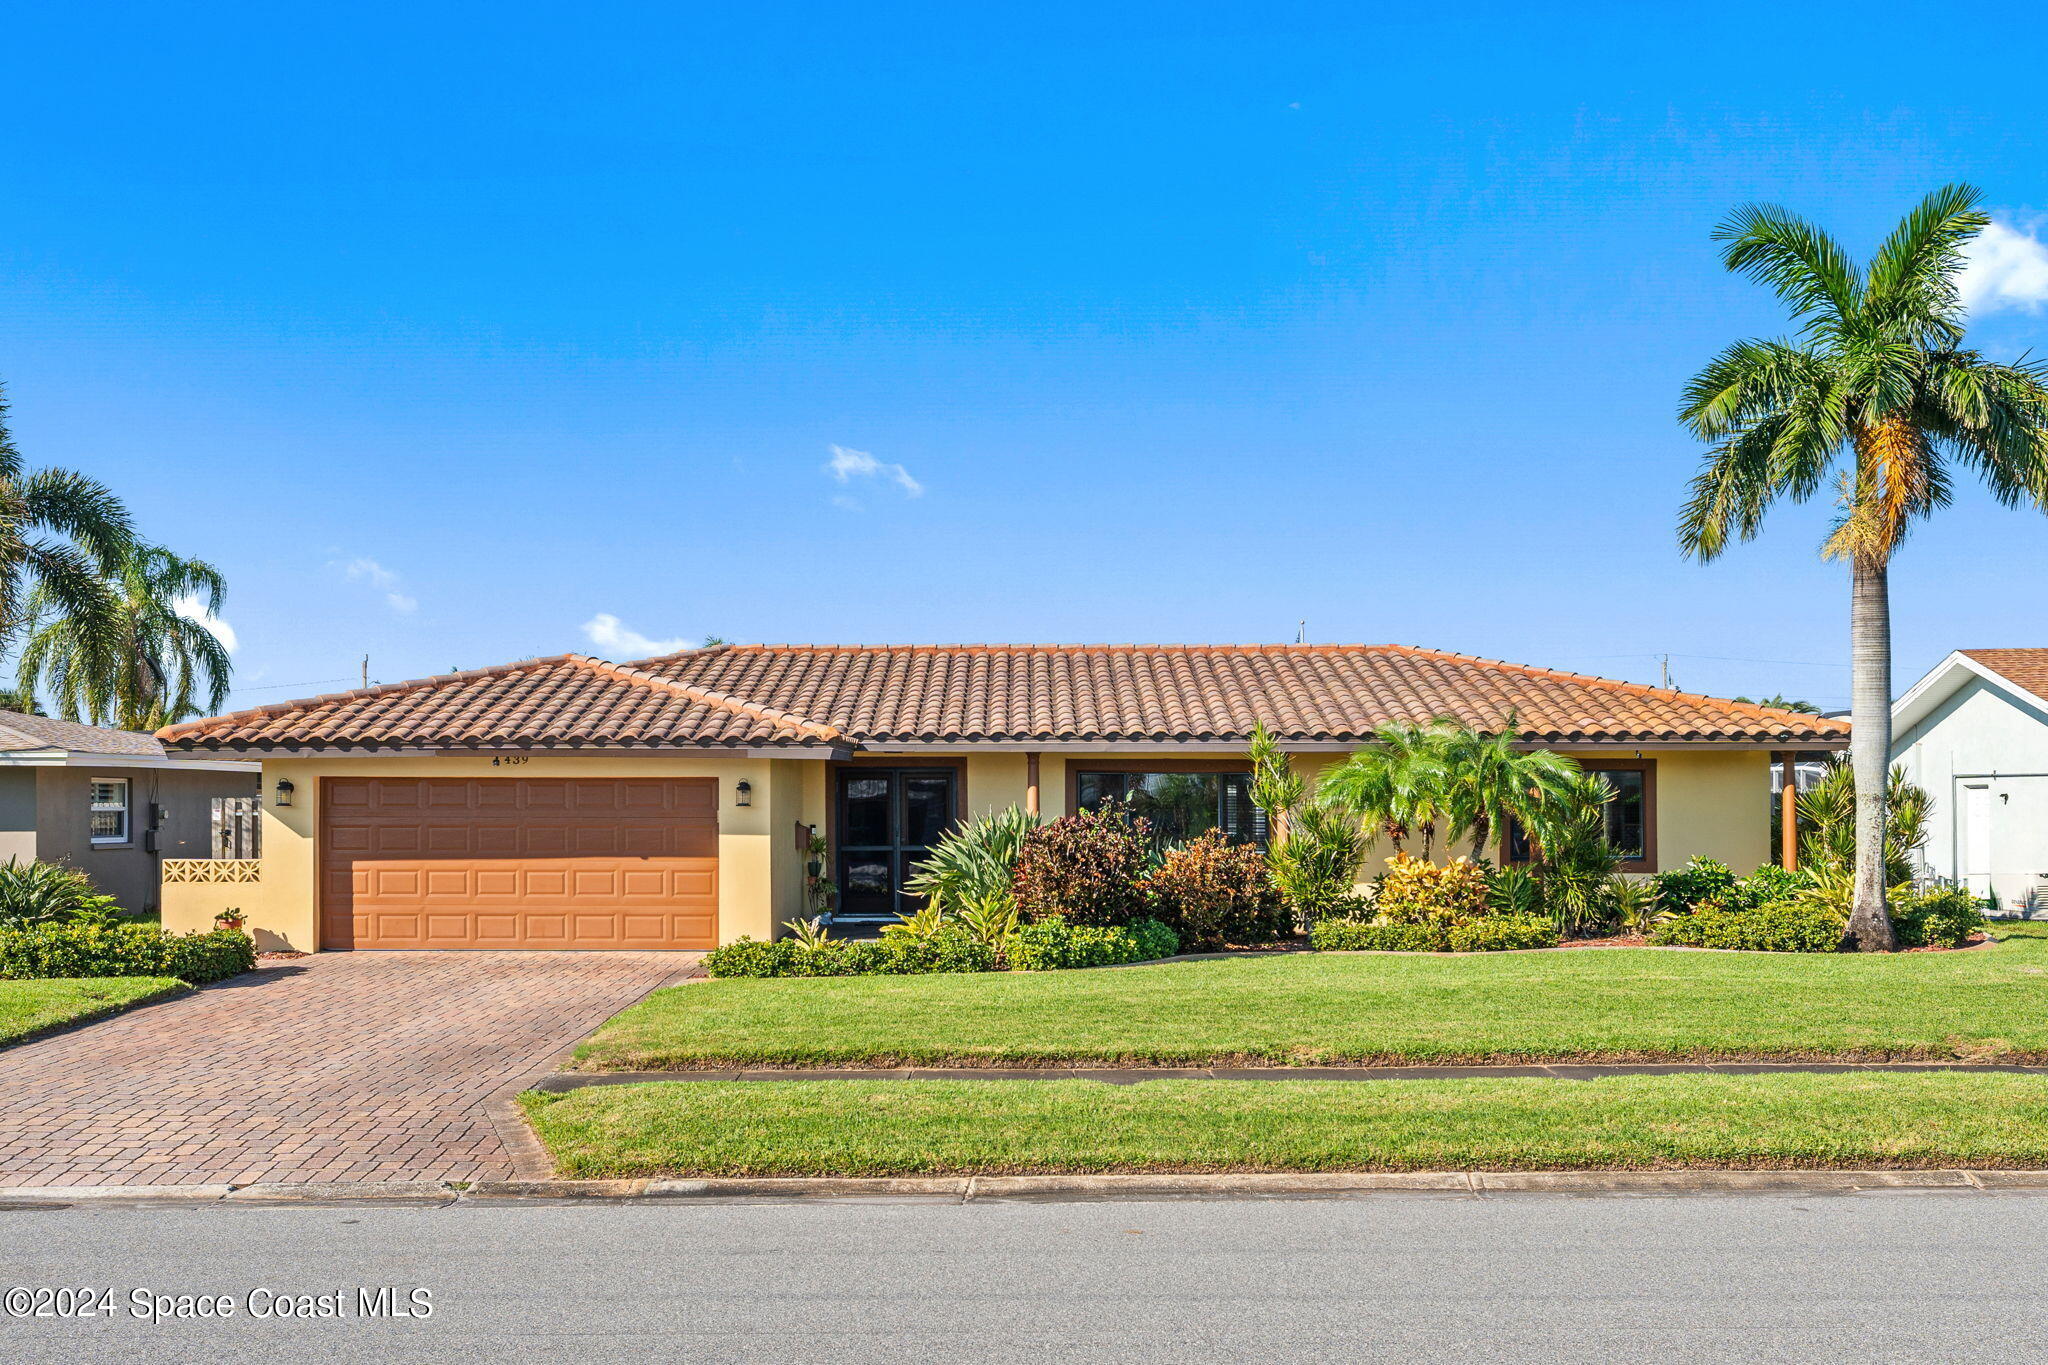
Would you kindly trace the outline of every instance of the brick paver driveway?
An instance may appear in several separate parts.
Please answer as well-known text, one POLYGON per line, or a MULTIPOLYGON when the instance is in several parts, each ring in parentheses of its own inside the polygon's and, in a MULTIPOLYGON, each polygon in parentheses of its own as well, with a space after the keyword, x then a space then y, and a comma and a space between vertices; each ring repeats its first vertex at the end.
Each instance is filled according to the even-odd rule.
POLYGON ((227 983, 0 1052, 0 1186, 499 1179, 536 1173, 531 1139, 510 1118, 507 1100, 603 1020, 665 981, 695 970, 696 955, 672 953, 362 952, 272 962, 227 983))

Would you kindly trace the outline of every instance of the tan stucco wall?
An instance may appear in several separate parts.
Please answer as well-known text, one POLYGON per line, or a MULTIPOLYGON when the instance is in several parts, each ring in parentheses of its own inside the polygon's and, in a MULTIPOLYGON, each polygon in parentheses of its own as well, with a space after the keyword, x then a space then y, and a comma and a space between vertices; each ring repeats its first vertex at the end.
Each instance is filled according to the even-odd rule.
POLYGON ((719 780, 719 933, 723 943, 745 935, 763 939, 800 910, 801 866, 793 851, 797 809, 805 784, 800 768, 823 766, 815 760, 537 754, 518 768, 493 767, 489 756, 270 759, 264 763, 261 880, 254 883, 165 886, 163 910, 165 928, 185 932, 207 929, 218 910, 238 905, 263 948, 314 951, 317 947, 317 828, 322 776, 462 777, 713 777, 719 780), (752 806, 742 809, 733 806, 734 785, 743 778, 752 785, 752 806), (278 780, 294 783, 293 806, 280 810, 273 799, 278 780))
MULTIPOLYGON (((493 768, 488 757, 282 759, 265 762, 261 881, 241 884, 167 885, 163 890, 164 926, 175 931, 204 930, 222 907, 239 906, 263 947, 312 951, 317 945, 317 830, 320 777, 336 775, 441 776, 710 776, 720 780, 720 940, 773 937, 802 913, 803 858, 796 839, 798 822, 825 830, 831 789, 826 763, 816 760, 592 755, 538 755, 517 769, 493 768), (274 785, 284 777, 295 783, 294 805, 286 810, 274 806, 274 785), (732 805, 734 783, 744 778, 753 786, 753 806, 743 810, 732 805)), ((1656 760, 1658 867, 1673 868, 1695 854, 1713 856, 1744 872, 1769 859, 1768 756, 1763 750, 1725 753, 1653 750, 1642 755, 1656 760)), ((968 755, 964 807, 972 817, 1025 801, 1028 761, 1020 751, 968 755)), ((1161 757, 1158 751, 1041 757, 1041 812, 1049 819, 1065 813, 1067 769, 1110 759, 1161 757)), ((1297 755, 1297 766, 1312 779, 1341 755, 1297 755)), ((1612 749, 1582 751, 1584 756, 1634 756, 1612 749)), ((905 755, 895 761, 915 767, 919 756, 905 755)), ((1373 857, 1365 872, 1378 872, 1382 856, 1373 857)))

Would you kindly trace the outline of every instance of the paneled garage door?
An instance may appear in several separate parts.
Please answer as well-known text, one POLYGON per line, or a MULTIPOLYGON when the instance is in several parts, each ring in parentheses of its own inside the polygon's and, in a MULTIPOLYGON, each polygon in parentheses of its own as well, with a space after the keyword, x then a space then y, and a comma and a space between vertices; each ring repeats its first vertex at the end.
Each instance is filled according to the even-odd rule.
POLYGON ((708 949, 717 945, 717 801, 715 779, 330 778, 323 783, 321 809, 323 949, 708 949))

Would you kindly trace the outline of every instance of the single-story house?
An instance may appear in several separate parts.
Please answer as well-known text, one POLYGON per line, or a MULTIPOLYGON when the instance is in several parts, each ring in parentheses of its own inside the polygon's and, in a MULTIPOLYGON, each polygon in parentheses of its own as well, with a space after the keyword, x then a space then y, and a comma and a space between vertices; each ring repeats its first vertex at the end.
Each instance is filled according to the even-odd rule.
POLYGON ((1367 741, 1376 725, 1446 716, 1496 729, 1514 714, 1522 743, 1569 752, 1617 786, 1609 824, 1632 869, 1649 872, 1705 853, 1747 870, 1770 858, 1767 768, 1776 753, 1846 745, 1844 722, 1638 685, 1405 646, 860 646, 723 645, 622 665, 570 654, 284 703, 170 727, 160 734, 174 751, 261 758, 265 793, 262 859, 242 878, 168 887, 166 925, 200 928, 225 901, 241 908, 266 945, 300 948, 706 948, 744 936, 767 937, 803 914, 807 845, 822 835, 843 918, 888 917, 906 907, 903 880, 936 838, 967 814, 1016 805, 1052 818, 1109 797, 1129 798, 1175 835, 1215 826, 1252 838, 1261 832, 1247 792, 1249 731, 1262 720, 1312 775, 1367 741))
POLYGON ((1898 699, 1893 708, 1893 759, 1932 799, 1928 841, 1922 854, 1929 876, 1958 882, 1997 902, 2004 913, 2048 912, 2048 648, 2003 648, 1954 651, 1898 699))
POLYGON ((171 753, 152 735, 0 710, 0 859, 59 861, 88 874, 99 888, 131 911, 158 910, 163 858, 208 858, 212 852, 213 806, 218 798, 255 799, 261 766, 253 757, 171 753))

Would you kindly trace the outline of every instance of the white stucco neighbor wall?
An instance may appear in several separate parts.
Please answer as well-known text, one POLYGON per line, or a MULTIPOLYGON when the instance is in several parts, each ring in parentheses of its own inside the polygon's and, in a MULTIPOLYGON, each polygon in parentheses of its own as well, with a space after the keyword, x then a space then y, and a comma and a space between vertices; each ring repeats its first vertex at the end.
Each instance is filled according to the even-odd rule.
POLYGON ((2037 701, 1990 678, 1970 677, 1910 727, 1895 733, 1893 757, 1932 798, 1930 836, 1924 855, 1933 876, 1960 881, 1981 894, 1994 896, 2006 913, 2048 914, 2048 712, 2037 701))

